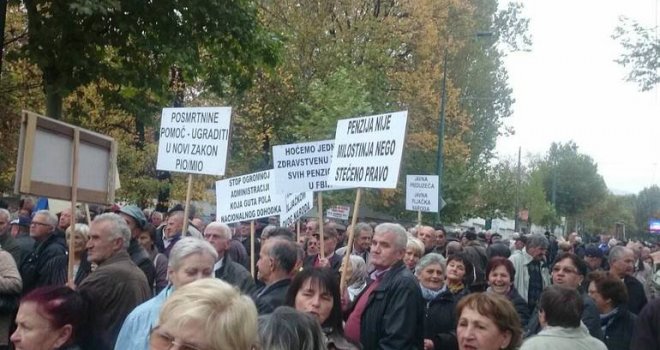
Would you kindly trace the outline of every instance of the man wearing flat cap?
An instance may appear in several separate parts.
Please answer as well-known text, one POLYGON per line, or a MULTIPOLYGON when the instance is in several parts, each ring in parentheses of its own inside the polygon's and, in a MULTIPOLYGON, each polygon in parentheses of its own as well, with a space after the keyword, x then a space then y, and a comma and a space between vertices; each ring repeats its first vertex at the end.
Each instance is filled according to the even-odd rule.
POLYGON ((147 224, 147 220, 144 214, 140 208, 134 205, 126 205, 119 209, 118 213, 126 222, 131 232, 131 237, 128 249, 127 251, 131 259, 144 273, 151 288, 153 288, 156 275, 156 270, 146 251, 139 244, 138 239, 147 224))

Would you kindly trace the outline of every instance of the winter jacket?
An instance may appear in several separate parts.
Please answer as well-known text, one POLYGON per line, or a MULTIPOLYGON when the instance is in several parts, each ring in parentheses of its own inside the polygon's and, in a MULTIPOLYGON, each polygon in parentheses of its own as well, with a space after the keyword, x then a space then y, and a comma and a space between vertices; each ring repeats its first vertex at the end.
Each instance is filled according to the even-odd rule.
POLYGON ((521 324, 523 327, 529 322, 530 316, 529 308, 527 303, 520 295, 516 289, 512 286, 509 292, 506 296, 512 303, 518 314, 520 318, 521 324))
POLYGON ((637 316, 628 311, 625 305, 620 305, 618 310, 605 329, 603 341, 609 350, 627 350, 632 348, 630 346, 632 334, 634 330, 634 326, 637 316))
POLYGON ((424 329, 424 339, 429 339, 433 341, 435 350, 458 350, 458 345, 456 335, 456 316, 455 311, 456 301, 453 295, 447 290, 438 295, 433 300, 426 302, 424 329))
POLYGON ((131 239, 129 246, 127 251, 130 256, 132 261, 140 268, 144 274, 150 287, 153 287, 156 277, 156 270, 154 265, 148 254, 143 247, 139 245, 137 239, 131 239))
POLYGON ((58 257, 66 257, 67 253, 66 242, 65 238, 59 233, 53 233, 40 242, 36 242, 32 252, 23 261, 19 269, 23 282, 23 296, 37 287, 56 285, 62 285, 66 283, 66 266, 60 263, 58 257))
POLYGON ((231 260, 230 256, 225 255, 223 263, 219 269, 215 271, 215 277, 220 279, 240 289, 242 293, 249 295, 251 293, 256 289, 255 283, 249 271, 241 265, 231 260))
MULTIPOLYGON (((402 350, 423 348, 423 329, 425 308, 421 292, 417 281, 413 274, 406 268, 402 261, 397 261, 383 276, 379 284, 370 295, 360 321, 360 339, 363 349, 402 350)), ((361 294, 368 290, 367 286, 361 294)), ((359 295, 356 300, 360 299, 359 295)))
MULTIPOLYGON (((529 273, 527 265, 533 261, 532 256, 527 253, 526 248, 519 252, 521 253, 513 254, 508 258, 513 264, 515 271, 514 286, 524 300, 528 302, 529 273)), ((541 263, 541 274, 544 288, 550 285, 550 274, 546 265, 541 263)))
POLYGON ((286 278, 261 288, 254 292, 252 296, 258 311, 259 315, 270 314, 278 307, 284 305, 285 297, 292 279, 286 278))
POLYGON ((582 323, 581 326, 576 328, 553 327, 549 326, 544 329, 535 336, 524 341, 520 350, 555 350, 559 349, 582 350, 607 350, 605 344, 600 340, 590 336, 585 326, 582 323))
POLYGON ((628 294, 628 310, 634 314, 638 315, 647 302, 646 294, 643 286, 641 282, 634 277, 626 274, 623 281, 626 287, 628 294))

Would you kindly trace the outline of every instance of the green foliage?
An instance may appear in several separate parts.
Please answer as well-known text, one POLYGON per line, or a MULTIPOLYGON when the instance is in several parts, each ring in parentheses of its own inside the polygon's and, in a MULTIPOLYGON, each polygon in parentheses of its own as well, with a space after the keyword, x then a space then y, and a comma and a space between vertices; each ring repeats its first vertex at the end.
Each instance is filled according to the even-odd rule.
POLYGON ((648 229, 648 220, 652 218, 660 219, 660 187, 654 185, 644 189, 638 194, 636 204, 634 210, 634 220, 639 230, 646 232, 648 229))
POLYGON ((646 91, 650 90, 660 82, 660 76, 657 71, 660 66, 660 41, 657 36, 655 28, 646 28, 635 21, 625 17, 621 17, 619 26, 616 27, 615 32, 612 37, 619 41, 624 51, 615 61, 625 67, 629 68, 629 72, 626 77, 627 82, 628 81, 637 83, 641 91, 646 91))

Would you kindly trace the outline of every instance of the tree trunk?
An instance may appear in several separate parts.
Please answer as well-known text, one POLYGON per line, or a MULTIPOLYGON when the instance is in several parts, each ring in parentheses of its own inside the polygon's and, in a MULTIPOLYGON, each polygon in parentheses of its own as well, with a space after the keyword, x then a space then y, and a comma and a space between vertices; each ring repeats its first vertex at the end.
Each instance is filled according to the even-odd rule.
POLYGON ((62 105, 63 97, 56 87, 51 84, 44 82, 44 90, 46 97, 46 116, 55 119, 61 119, 62 111, 62 105))

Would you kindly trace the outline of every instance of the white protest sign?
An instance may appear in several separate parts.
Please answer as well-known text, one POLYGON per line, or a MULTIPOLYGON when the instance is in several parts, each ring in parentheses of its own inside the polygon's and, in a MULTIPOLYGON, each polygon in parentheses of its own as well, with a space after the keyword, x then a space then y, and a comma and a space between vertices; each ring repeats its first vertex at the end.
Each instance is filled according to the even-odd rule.
POLYGON ((350 119, 338 120, 335 138, 335 144, 328 183, 332 186, 353 187, 388 188, 396 188, 397 184, 406 131, 407 111, 398 112, 350 119))
POLYGON ((350 212, 350 207, 346 206, 333 206, 335 207, 328 208, 326 211, 326 216, 329 218, 339 219, 344 221, 348 220, 350 212))
POLYGON ((222 180, 216 182, 216 204, 217 210, 216 217, 220 222, 231 223, 242 221, 248 221, 270 216, 280 215, 282 211, 283 195, 277 194, 272 187, 272 170, 268 170, 222 180))
POLYGON ((230 130, 231 114, 231 107, 196 107, 194 108, 164 108, 162 112, 157 163, 158 170, 211 175, 224 175, 226 162, 230 130))
POLYGON ((285 193, 291 193, 303 191, 323 191, 335 189, 330 186, 327 182, 334 144, 334 140, 319 141, 293 144, 273 146, 273 166, 275 181, 275 185, 278 192, 285 193))
POLYGON ((438 212, 438 175, 407 175, 406 180, 406 210, 428 212, 438 212))
POLYGON ((313 205, 313 192, 309 191, 310 192, 291 193, 287 194, 284 199, 283 211, 280 215, 280 227, 290 227, 294 225, 296 221, 312 209, 313 205))

